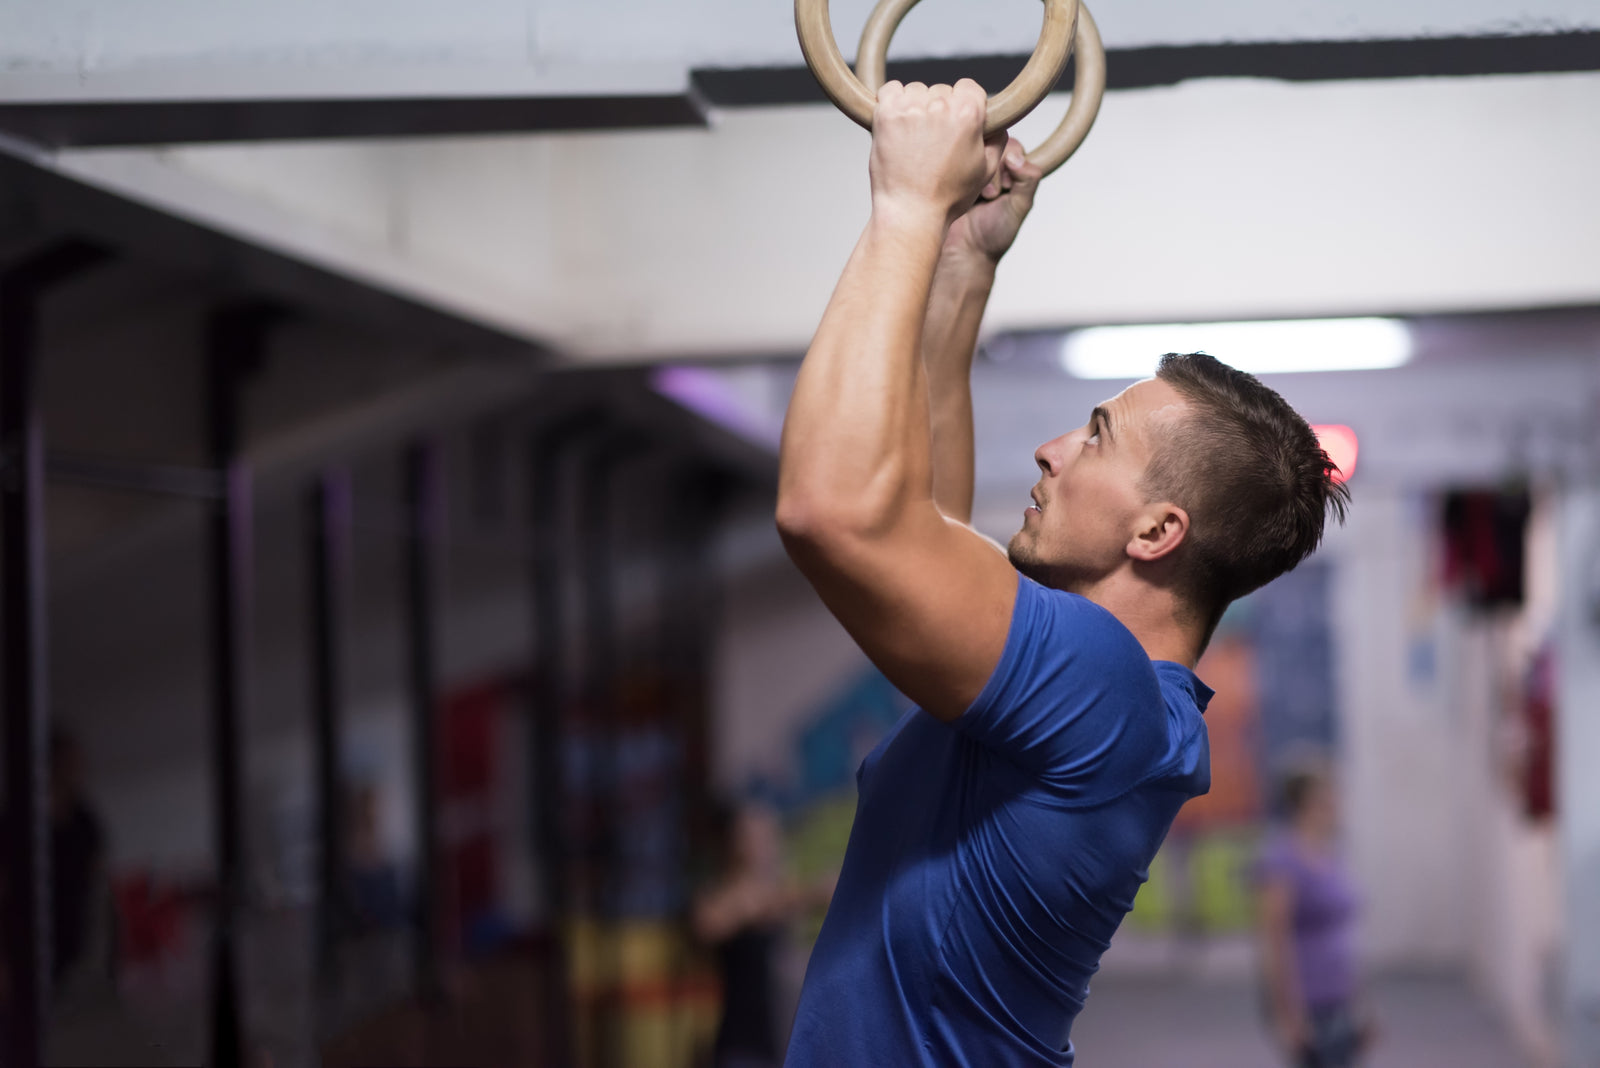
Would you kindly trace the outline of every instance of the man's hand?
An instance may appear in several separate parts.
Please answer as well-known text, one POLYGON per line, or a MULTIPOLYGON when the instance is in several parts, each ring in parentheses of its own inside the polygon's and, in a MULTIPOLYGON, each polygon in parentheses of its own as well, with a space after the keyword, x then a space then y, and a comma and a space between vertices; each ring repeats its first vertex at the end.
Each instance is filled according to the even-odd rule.
POLYGON ((944 248, 944 258, 970 258, 994 264, 1010 249, 1032 207, 1043 172, 1038 166, 1028 161, 1021 142, 1008 137, 998 178, 987 186, 983 198, 950 226, 944 248))
POLYGON ((971 208, 983 190, 998 184, 1002 143, 997 138, 986 141, 983 133, 988 97, 977 83, 965 78, 954 86, 886 83, 879 92, 874 121, 870 169, 874 210, 899 211, 941 216, 946 226, 971 208))

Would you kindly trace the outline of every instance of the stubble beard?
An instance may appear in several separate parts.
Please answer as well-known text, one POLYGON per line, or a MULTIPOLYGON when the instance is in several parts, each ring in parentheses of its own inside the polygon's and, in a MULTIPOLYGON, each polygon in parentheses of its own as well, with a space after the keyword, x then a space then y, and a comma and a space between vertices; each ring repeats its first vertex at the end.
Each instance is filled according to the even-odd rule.
POLYGON ((1039 550, 1037 536, 1029 537, 1025 527, 1016 533, 1007 545, 1007 555, 1012 567, 1026 577, 1046 587, 1067 592, 1077 592, 1083 577, 1067 562, 1052 563, 1044 558, 1039 550))
POLYGON ((1026 529, 1019 529, 1009 542, 1007 548, 1007 555, 1012 567, 1025 576, 1037 582, 1048 585, 1045 573, 1049 570, 1037 554, 1037 538, 1029 538, 1026 529))

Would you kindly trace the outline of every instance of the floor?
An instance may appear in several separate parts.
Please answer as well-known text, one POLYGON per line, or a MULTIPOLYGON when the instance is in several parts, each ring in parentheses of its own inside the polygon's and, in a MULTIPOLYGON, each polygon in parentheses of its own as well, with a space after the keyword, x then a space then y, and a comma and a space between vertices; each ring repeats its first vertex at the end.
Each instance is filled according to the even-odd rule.
MULTIPOLYGON (((1115 976, 1099 979, 1073 1033, 1080 1068, 1281 1068, 1261 1027, 1255 992, 1248 983, 1115 976)), ((1463 983, 1439 978, 1382 979, 1370 991, 1379 1021, 1381 1040, 1365 1068, 1522 1068, 1524 1063, 1463 983)))
MULTIPOLYGON (((1281 1068, 1261 1026, 1254 987, 1248 979, 1248 954, 1212 953, 1181 968, 1165 958, 1141 959, 1124 945, 1095 983, 1088 1004, 1074 1031, 1078 1068, 1281 1068)), ((1366 1068, 1533 1068, 1514 1049, 1462 980, 1441 977, 1380 979, 1369 991, 1379 1019, 1381 1040, 1366 1068)), ((163 1013, 156 1004, 106 1005, 58 1032, 51 1063, 60 1066, 148 1065, 157 1066, 196 1064, 203 1050, 205 1001, 195 996, 163 1013)), ((265 1063, 281 1068, 313 1064, 302 1043, 287 1040, 296 1016, 276 1030, 255 1019, 265 1063)))

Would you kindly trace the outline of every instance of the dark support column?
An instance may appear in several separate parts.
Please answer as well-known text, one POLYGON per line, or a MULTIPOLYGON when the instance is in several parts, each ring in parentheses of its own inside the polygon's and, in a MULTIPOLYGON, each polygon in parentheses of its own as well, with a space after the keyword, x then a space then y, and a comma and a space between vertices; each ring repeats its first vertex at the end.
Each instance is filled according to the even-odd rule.
POLYGON ((345 797, 342 783, 343 759, 340 712, 342 703, 341 649, 349 565, 351 496, 349 479, 342 471, 323 473, 308 494, 308 544, 310 571, 311 688, 320 854, 317 920, 317 961, 319 978, 327 985, 335 976, 337 941, 346 917, 345 797))
POLYGON ((661 647, 669 681, 673 714, 679 726, 684 750, 681 780, 684 786, 686 833, 691 856, 702 855, 705 847, 701 834, 710 805, 710 694, 708 681, 717 598, 717 578, 710 556, 710 542, 722 503, 716 474, 690 462, 669 480, 669 499, 663 510, 667 531, 663 553, 661 647))
MULTIPOLYGON (((583 456, 577 486, 578 537, 581 547, 579 570, 583 609, 584 701, 590 722, 587 728, 592 744, 591 773, 598 784, 597 801, 599 833, 582 862, 594 876, 590 881, 592 913, 610 928, 620 920, 619 907, 622 898, 621 809, 619 797, 619 752, 622 739, 622 673, 625 663, 618 608, 617 547, 618 525, 614 507, 619 477, 625 470, 622 460, 642 453, 649 442, 638 432, 624 428, 615 430, 583 456)), ((618 1023, 603 1012, 593 1015, 591 1047, 601 1068, 622 1065, 618 1023)), ((623 969, 619 939, 604 941, 611 954, 600 973, 620 977, 623 969)))
POLYGON ((565 792, 562 750, 564 740, 563 722, 570 695, 565 675, 566 662, 563 619, 562 496, 561 466, 564 453, 580 425, 569 423, 535 435, 529 451, 528 512, 531 564, 529 573, 534 643, 530 662, 528 739, 533 790, 530 799, 534 855, 539 858, 543 899, 551 935, 545 980, 543 1063, 554 1067, 573 1064, 571 1028, 576 1008, 571 997, 565 938, 571 911, 568 877, 569 856, 562 818, 565 792))
MULTIPOLYGON (((614 890, 615 786, 615 674, 617 657, 613 614, 614 582, 611 546, 611 495, 609 449, 603 444, 584 456, 578 468, 576 499, 582 659, 581 700, 584 721, 579 729, 587 754, 588 793, 585 797, 587 830, 575 859, 581 872, 585 900, 574 903, 598 924, 603 945, 608 939, 614 890)), ((615 1068, 618 1064, 617 1029, 608 998, 602 998, 584 1018, 587 1045, 598 1068, 615 1068)), ((613 955, 598 967, 601 975, 620 978, 613 955)))
MULTIPOLYGON (((696 860, 709 854, 705 847, 707 820, 702 724, 705 718, 695 702, 692 675, 699 667, 692 654, 699 622, 694 608, 700 595, 694 584, 699 578, 688 565, 690 543, 702 539, 706 524, 696 501, 686 491, 700 467, 693 458, 663 454, 664 470, 652 480, 656 488, 649 507, 654 524, 649 550, 656 575, 651 650, 654 677, 659 681, 660 702, 655 713, 678 753, 670 773, 674 845, 663 857, 662 880, 671 886, 674 910, 685 915, 691 906, 696 860)), ((684 939, 671 959, 671 981, 676 992, 684 989, 698 956, 690 940, 684 939)))
POLYGON ((539 440, 531 451, 529 478, 529 531, 531 546, 530 584, 534 641, 530 685, 530 767, 533 771, 532 825, 534 854, 541 859, 542 897, 554 925, 566 917, 569 907, 567 884, 564 874, 565 842, 560 812, 563 790, 561 753, 561 720, 568 694, 563 668, 560 526, 559 441, 539 440))
POLYGON ((264 358, 270 330, 279 313, 258 303, 219 307, 208 320, 205 339, 207 424, 210 461, 222 477, 222 491, 207 509, 207 546, 212 728, 212 776, 216 869, 211 1018, 211 1054, 207 1063, 215 1068, 238 1068, 246 1061, 238 967, 238 926, 246 892, 244 788, 241 725, 248 690, 247 657, 253 589, 251 473, 241 458, 243 432, 242 389, 264 358))
POLYGON ((600 811, 598 840, 585 843, 584 863, 592 875, 587 881, 589 901, 581 903, 598 916, 607 916, 612 904, 614 814, 609 793, 614 785, 611 747, 615 741, 616 679, 619 657, 615 620, 615 583, 612 535, 612 450, 604 443, 585 455, 578 469, 576 500, 582 660, 581 700, 588 723, 585 728, 593 744, 590 774, 597 783, 600 811))
POLYGON ((43 1064, 45 1030, 50 994, 50 886, 46 796, 48 771, 46 754, 48 726, 44 470, 44 429, 38 404, 37 300, 46 289, 101 258, 102 252, 77 242, 63 242, 0 274, 0 474, 0 694, 0 713, 4 718, 4 854, 0 858, 0 893, 4 899, 4 958, 10 990, 4 1029, 4 1064, 43 1064))
POLYGON ((441 457, 435 444, 418 441, 408 448, 405 458, 406 510, 405 566, 405 604, 416 806, 414 816, 418 839, 416 917, 418 994, 426 1001, 436 1000, 442 992, 440 968, 441 932, 441 876, 437 844, 437 787, 436 642, 437 558, 443 534, 443 503, 441 457))

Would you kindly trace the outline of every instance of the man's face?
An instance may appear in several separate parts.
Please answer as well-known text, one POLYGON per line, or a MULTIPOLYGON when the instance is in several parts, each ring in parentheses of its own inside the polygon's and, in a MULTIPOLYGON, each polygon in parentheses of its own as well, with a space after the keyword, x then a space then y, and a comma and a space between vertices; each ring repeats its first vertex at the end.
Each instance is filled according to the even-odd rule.
POLYGON ((1172 386, 1156 378, 1139 382, 1094 409, 1087 424, 1039 447, 1034 456, 1042 475, 1031 494, 1034 504, 1025 511, 1023 525, 1010 542, 1008 552, 1013 565, 1024 574, 1054 588, 1084 592, 1128 561, 1127 548, 1137 533, 1148 503, 1140 485, 1148 464, 1186 411, 1186 401, 1172 386))

